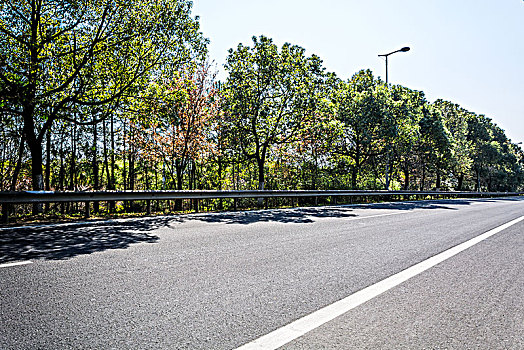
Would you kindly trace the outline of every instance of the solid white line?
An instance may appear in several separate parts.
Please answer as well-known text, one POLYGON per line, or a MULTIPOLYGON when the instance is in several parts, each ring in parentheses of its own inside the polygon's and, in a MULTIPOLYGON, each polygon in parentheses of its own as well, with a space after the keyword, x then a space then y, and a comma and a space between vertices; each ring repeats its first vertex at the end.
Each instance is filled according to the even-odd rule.
POLYGON ((362 290, 310 314, 274 331, 240 347, 236 350, 261 349, 267 350, 272 349, 276 349, 322 325, 400 284, 440 263, 517 223, 524 220, 524 215, 518 218, 445 251, 423 261, 362 290))
POLYGON ((31 264, 32 264, 32 261, 20 261, 22 262, 18 262, 10 263, 0 264, 0 268, 16 266, 31 264))
POLYGON ((385 216, 389 216, 394 215, 405 214, 409 212, 407 211, 399 211, 401 212, 388 213, 373 215, 356 217, 346 219, 349 221, 359 220, 363 219, 380 217, 385 216))

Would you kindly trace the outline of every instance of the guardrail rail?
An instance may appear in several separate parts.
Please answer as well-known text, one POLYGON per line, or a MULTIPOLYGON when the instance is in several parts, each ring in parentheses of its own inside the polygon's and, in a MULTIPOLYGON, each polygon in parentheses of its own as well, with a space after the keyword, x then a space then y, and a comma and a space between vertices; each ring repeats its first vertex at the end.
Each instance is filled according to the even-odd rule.
POLYGON ((325 197, 340 197, 371 197, 382 196, 386 197, 403 196, 429 197, 441 198, 445 197, 456 198, 489 197, 520 196, 524 192, 482 192, 460 191, 402 191, 380 190, 225 190, 193 190, 171 191, 88 191, 84 192, 62 191, 32 191, 10 192, 0 192, 0 203, 2 207, 2 222, 7 223, 9 219, 9 207, 18 204, 50 203, 55 202, 85 202, 85 216, 90 217, 90 203, 104 201, 131 201, 138 200, 147 202, 147 214, 151 214, 151 201, 186 199, 198 200, 203 199, 225 199, 256 198, 291 198, 308 197, 312 198, 325 197))

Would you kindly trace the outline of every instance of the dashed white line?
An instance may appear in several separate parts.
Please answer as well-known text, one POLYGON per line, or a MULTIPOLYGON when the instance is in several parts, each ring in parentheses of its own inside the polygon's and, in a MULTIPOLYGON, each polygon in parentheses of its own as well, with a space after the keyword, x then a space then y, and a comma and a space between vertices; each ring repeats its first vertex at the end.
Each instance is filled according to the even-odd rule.
POLYGON ((16 262, 10 263, 0 264, 0 268, 9 267, 24 265, 30 264, 34 263, 31 261, 19 261, 21 262, 16 262))
POLYGON ((377 283, 361 290, 349 296, 323 308, 297 320, 236 349, 239 350, 265 350, 276 349, 292 341, 314 329, 326 323, 402 283, 465 250, 492 236, 501 231, 523 220, 524 216, 518 218, 436 255, 408 268, 377 283))

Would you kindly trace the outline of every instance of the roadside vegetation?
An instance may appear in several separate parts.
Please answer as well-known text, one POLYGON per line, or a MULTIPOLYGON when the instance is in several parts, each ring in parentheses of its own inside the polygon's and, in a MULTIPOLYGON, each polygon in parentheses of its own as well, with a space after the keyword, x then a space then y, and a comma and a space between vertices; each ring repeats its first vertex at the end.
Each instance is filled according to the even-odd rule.
MULTIPOLYGON (((309 54, 300 46, 289 44, 278 47, 267 36, 253 37, 252 44, 231 48, 224 68, 227 74, 225 81, 219 81, 206 49, 208 41, 199 30, 199 19, 191 15, 191 2, 184 0, 15 0, 0 2, 0 191, 44 190, 67 191, 125 190, 260 189, 368 189, 518 191, 524 186, 524 154, 489 117, 466 110, 451 101, 428 101, 423 92, 399 85, 388 85, 369 70, 362 70, 347 79, 326 71, 320 58, 309 54)), ((140 202, 95 206, 95 212, 144 211, 140 202)), ((35 212, 74 213, 79 206, 64 204, 32 208, 35 212)), ((169 210, 185 210, 189 204, 178 201, 169 210)), ((20 215, 31 207, 19 206, 20 215)))

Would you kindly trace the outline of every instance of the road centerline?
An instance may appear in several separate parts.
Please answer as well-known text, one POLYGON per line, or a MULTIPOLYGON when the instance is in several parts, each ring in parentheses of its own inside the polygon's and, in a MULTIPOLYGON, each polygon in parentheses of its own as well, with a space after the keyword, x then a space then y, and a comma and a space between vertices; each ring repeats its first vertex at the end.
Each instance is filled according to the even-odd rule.
POLYGON ((276 349, 288 343, 334 319, 406 281, 471 247, 508 228, 524 220, 524 216, 522 216, 446 250, 406 269, 346 297, 336 302, 303 317, 238 348, 236 350, 276 349))

